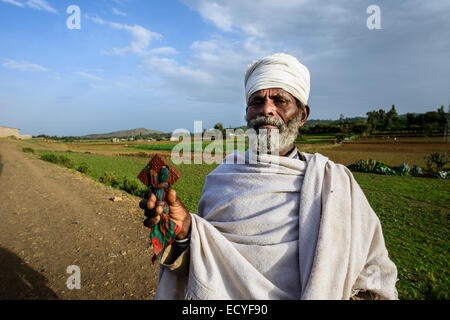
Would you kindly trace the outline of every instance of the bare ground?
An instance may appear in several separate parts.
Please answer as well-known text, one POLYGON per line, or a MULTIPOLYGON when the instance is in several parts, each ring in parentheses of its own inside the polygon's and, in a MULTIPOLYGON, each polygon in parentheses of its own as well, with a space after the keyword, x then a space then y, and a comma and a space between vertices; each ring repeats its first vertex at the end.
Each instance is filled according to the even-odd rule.
POLYGON ((21 151, 20 142, 0 140, 0 299, 152 299, 155 293, 157 280, 157 267, 151 264, 152 248, 149 242, 148 231, 142 224, 143 215, 138 206, 139 199, 123 192, 100 184, 76 172, 47 163, 21 151), (69 290, 66 284, 68 277, 67 266, 78 265, 81 271, 81 289, 69 290), (114 202, 109 199, 115 196, 122 197, 122 201, 114 202))

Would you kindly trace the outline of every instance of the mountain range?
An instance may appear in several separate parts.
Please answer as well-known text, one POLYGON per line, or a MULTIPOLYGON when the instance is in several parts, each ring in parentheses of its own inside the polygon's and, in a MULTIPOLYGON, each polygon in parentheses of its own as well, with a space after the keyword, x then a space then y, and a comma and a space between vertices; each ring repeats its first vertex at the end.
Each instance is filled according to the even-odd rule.
POLYGON ((117 131, 109 133, 93 134, 86 135, 81 137, 81 138, 88 139, 98 139, 119 138, 134 137, 140 135, 144 136, 153 135, 162 135, 166 134, 165 132, 154 130, 143 128, 135 128, 137 129, 125 130, 117 131))

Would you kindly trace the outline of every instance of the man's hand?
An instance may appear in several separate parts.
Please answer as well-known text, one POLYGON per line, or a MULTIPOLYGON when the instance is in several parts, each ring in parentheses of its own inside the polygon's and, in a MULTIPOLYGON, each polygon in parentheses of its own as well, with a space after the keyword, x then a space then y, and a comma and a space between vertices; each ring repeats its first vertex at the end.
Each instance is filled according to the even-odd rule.
MULTIPOLYGON (((165 201, 168 206, 170 219, 174 222, 182 228, 175 239, 180 240, 185 239, 188 234, 190 228, 191 222, 191 217, 189 213, 182 202, 177 198, 175 190, 171 189, 166 193, 165 201)), ((151 192, 152 191, 147 191, 144 196, 144 198, 139 204, 140 208, 145 210, 144 213, 147 218, 144 220, 144 224, 146 227, 151 228, 156 225, 160 221, 163 210, 162 206, 156 205, 157 201, 156 195, 151 192)))

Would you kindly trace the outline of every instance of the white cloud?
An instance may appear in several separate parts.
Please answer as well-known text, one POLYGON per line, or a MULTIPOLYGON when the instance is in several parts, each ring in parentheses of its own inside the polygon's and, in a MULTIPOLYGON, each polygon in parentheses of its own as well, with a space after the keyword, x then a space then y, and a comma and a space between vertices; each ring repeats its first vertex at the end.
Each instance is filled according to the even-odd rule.
POLYGON ((228 7, 224 5, 220 5, 215 2, 202 1, 198 3, 199 5, 198 9, 204 18, 211 21, 220 29, 224 31, 228 32, 232 31, 232 19, 229 13, 228 7))
POLYGON ((352 24, 355 20, 365 17, 365 11, 359 12, 361 6, 355 6, 351 0, 331 1, 293 0, 274 1, 270 0, 259 0, 256 5, 254 1, 247 0, 233 1, 217 0, 213 2, 206 0, 181 0, 192 9, 198 11, 205 20, 214 24, 220 31, 227 32, 237 31, 241 32, 246 36, 265 38, 283 38, 295 36, 300 37, 306 33, 310 36, 318 35, 325 37, 330 33, 339 32, 345 26, 352 24))
POLYGON ((127 14, 126 13, 121 11, 116 8, 113 8, 112 11, 113 14, 119 16, 127 16, 127 14))
POLYGON ((46 0, 28 0, 26 3, 27 6, 34 9, 47 11, 48 12, 55 13, 56 15, 57 11, 57 10, 52 7, 46 0))
POLYGON ((174 55, 178 53, 178 52, 175 48, 168 46, 164 47, 160 47, 151 49, 146 51, 147 54, 152 55, 174 55))
POLYGON ((11 4, 19 7, 23 7, 24 5, 21 3, 17 1, 13 0, 1 0, 2 2, 11 4))
POLYGON ((174 59, 151 56, 144 59, 141 66, 148 74, 156 77, 162 80, 165 88, 194 100, 218 103, 219 102, 236 102, 242 100, 243 75, 247 66, 252 60, 254 53, 250 50, 243 48, 240 42, 225 41, 222 37, 217 36, 210 40, 206 41, 196 41, 191 44, 190 48, 193 54, 192 59, 184 64, 180 63, 174 59))
POLYGON ((158 72, 158 74, 170 79, 183 78, 187 78, 191 80, 195 80, 195 82, 205 84, 213 80, 210 74, 199 69, 192 67, 185 66, 178 64, 174 59, 155 57, 157 56, 151 56, 145 60, 145 65, 149 71, 154 71, 158 72))
POLYGON ((27 7, 38 10, 43 10, 52 13, 56 14, 58 13, 56 9, 51 6, 46 0, 28 0, 28 1, 24 3, 14 0, 0 0, 1 1, 5 3, 8 3, 22 8, 26 6, 27 7))
POLYGON ((2 66, 9 69, 27 71, 42 71, 47 72, 50 70, 46 68, 39 65, 35 64, 25 61, 17 61, 10 59, 4 59, 7 61, 2 64, 2 66))
POLYGON ((132 39, 130 45, 122 48, 113 48, 112 53, 116 54, 121 55, 129 53, 140 54, 145 54, 148 52, 148 48, 152 40, 158 40, 162 38, 161 34, 151 31, 141 26, 136 24, 132 26, 118 23, 114 22, 106 21, 99 17, 92 17, 85 15, 86 18, 98 24, 103 25, 109 25, 112 29, 121 30, 125 30, 130 33, 132 39))
POLYGON ((75 73, 85 78, 96 81, 104 81, 104 79, 100 77, 84 72, 83 72, 79 71, 81 72, 77 72, 75 73))

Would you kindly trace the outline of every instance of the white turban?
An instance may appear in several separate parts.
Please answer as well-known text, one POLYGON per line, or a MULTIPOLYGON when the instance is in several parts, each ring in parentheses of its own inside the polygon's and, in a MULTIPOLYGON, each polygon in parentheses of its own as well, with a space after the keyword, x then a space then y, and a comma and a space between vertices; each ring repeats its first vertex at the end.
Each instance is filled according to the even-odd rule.
POLYGON ((276 88, 280 88, 288 92, 305 105, 308 103, 310 88, 310 74, 307 68, 294 57, 290 55, 282 53, 278 53, 271 56, 265 57, 253 63, 246 72, 245 81, 246 102, 248 103, 250 96, 255 92, 263 89, 276 88))

